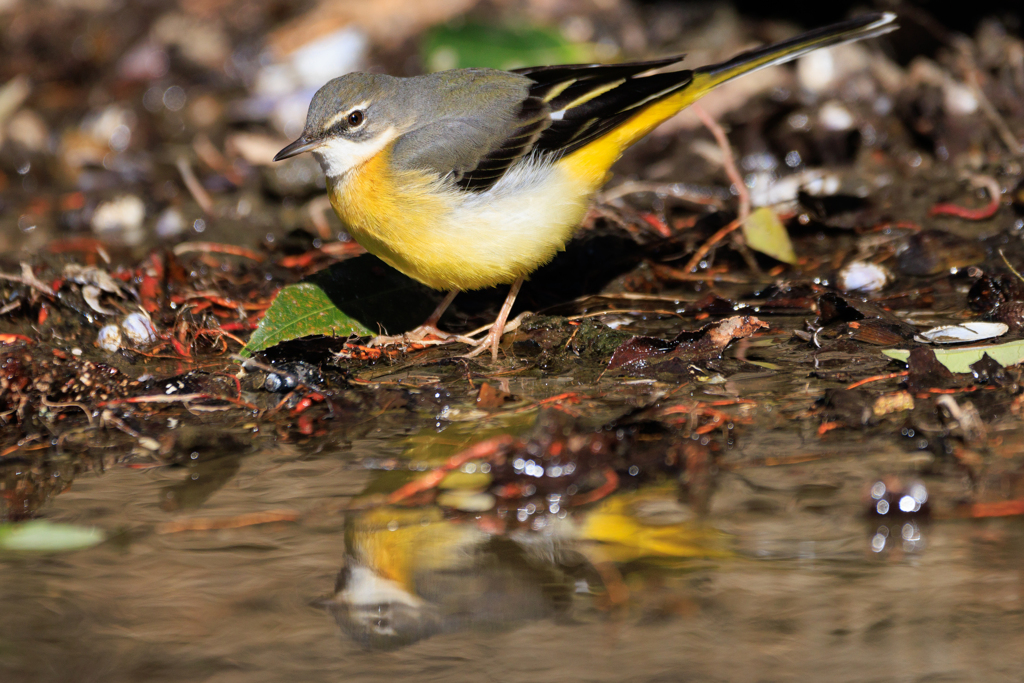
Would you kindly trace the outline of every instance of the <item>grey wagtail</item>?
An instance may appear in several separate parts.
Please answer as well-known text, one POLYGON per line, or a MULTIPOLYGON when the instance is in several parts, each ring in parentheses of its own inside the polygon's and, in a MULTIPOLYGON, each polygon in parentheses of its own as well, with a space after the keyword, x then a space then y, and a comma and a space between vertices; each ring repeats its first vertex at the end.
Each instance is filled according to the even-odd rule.
POLYGON ((408 78, 354 72, 331 81, 314 94, 302 136, 276 154, 275 162, 309 151, 318 159, 327 177, 330 202, 350 234, 363 247, 403 273, 431 287, 450 292, 423 328, 436 332, 436 322, 459 291, 513 283, 500 314, 472 356, 489 347, 495 360, 508 315, 524 278, 562 250, 582 220, 592 195, 608 180, 610 167, 631 144, 720 84, 758 69, 790 61, 818 48, 874 37, 896 29, 895 14, 879 12, 815 30, 782 42, 743 53, 721 64, 662 73, 657 70, 679 63, 683 55, 633 63, 541 66, 508 72, 489 69, 461 69, 408 78))

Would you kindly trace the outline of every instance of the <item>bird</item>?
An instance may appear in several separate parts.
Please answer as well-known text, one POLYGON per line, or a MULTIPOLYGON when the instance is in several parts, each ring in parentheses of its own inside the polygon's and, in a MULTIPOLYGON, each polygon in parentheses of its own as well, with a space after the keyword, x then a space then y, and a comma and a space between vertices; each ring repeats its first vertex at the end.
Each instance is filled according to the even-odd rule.
POLYGON ((786 62, 818 49, 882 35, 898 28, 895 13, 867 14, 742 53, 726 61, 689 70, 666 70, 679 64, 686 55, 617 64, 581 64, 536 66, 509 71, 481 68, 457 69, 410 77, 354 72, 331 80, 314 94, 301 135, 275 155, 275 162, 311 151, 325 173, 330 204, 352 238, 368 251, 409 277, 448 294, 419 331, 444 336, 435 325, 460 291, 510 284, 509 294, 486 336, 468 356, 490 349, 493 362, 514 301, 525 278, 563 249, 583 220, 592 197, 610 177, 610 166, 629 148, 657 126, 721 84, 759 69, 786 62))

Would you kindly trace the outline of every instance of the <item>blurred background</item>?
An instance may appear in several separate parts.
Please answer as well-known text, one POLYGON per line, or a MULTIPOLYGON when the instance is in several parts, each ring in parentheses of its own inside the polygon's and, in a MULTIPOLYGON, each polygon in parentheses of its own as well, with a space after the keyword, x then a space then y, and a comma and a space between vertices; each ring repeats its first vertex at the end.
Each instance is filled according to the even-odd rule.
MULTIPOLYGON (((323 179, 309 155, 281 164, 270 164, 274 153, 300 132, 312 93, 330 79, 355 69, 406 75, 470 65, 508 68, 543 63, 629 60, 686 52, 688 66, 724 59, 742 49, 870 9, 853 3, 817 3, 811 8, 776 2, 639 2, 635 0, 329 0, 294 2, 275 0, 0 0, 0 249, 36 248, 58 237, 98 239, 128 248, 196 237, 234 242, 271 241, 298 228, 329 240, 341 231, 322 199, 323 179)), ((923 3, 883 7, 900 12, 903 29, 887 38, 883 47, 856 45, 816 56, 793 69, 773 69, 719 91, 705 105, 717 118, 743 111, 760 97, 797 106, 825 102, 841 89, 840 102, 876 101, 850 74, 869 69, 893 99, 914 77, 944 89, 946 105, 958 107, 956 35, 977 36, 981 68, 1004 65, 1010 80, 1021 78, 1020 11, 1011 3, 923 3)), ((619 172, 643 179, 693 180, 716 169, 684 158, 680 130, 708 141, 692 114, 683 114, 630 154, 619 172)))

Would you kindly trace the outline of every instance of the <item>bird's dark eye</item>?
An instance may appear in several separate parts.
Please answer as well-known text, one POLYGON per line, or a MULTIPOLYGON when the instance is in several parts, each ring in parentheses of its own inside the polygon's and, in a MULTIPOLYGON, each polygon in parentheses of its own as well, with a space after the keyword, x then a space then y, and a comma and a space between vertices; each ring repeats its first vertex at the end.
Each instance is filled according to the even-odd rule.
POLYGON ((357 127, 362 124, 365 118, 363 111, 359 110, 355 110, 348 115, 347 120, 350 127, 357 127))

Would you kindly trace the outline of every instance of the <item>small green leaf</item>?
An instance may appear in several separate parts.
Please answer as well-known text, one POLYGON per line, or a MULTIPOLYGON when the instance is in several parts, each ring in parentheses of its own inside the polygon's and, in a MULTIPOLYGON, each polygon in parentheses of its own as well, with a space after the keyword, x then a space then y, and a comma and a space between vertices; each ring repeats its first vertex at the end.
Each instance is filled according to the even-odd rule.
POLYGON ((748 247, 785 263, 795 264, 798 260, 785 227, 774 211, 767 207, 762 207, 753 211, 742 225, 742 230, 744 238, 748 247))
MULTIPOLYGON (((970 366, 980 360, 986 354, 1001 365, 1007 367, 1024 362, 1024 339, 997 345, 942 349, 935 349, 934 352, 937 360, 949 370, 955 373, 972 373, 970 366)), ((885 349, 882 354, 902 362, 907 362, 910 354, 910 350, 896 349, 885 349)))
POLYGON ((281 342, 305 336, 317 334, 337 336, 368 335, 373 333, 342 312, 319 286, 310 282, 300 282, 283 288, 278 295, 241 353, 245 357, 281 342))
POLYGON ((240 355, 247 357, 281 342, 312 335, 349 336, 369 336, 381 332, 398 334, 424 322, 436 305, 438 296, 435 292, 388 266, 372 255, 366 254, 333 265, 281 290, 240 355))
POLYGON ((0 548, 5 550, 49 552, 76 550, 93 546, 102 542, 105 537, 104 531, 91 527, 85 527, 76 525, 50 522, 45 520, 36 520, 27 522, 8 524, 0 524, 0 548))

